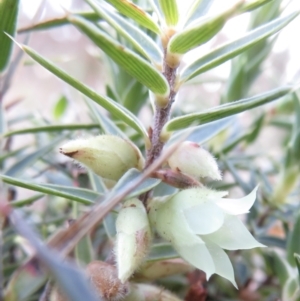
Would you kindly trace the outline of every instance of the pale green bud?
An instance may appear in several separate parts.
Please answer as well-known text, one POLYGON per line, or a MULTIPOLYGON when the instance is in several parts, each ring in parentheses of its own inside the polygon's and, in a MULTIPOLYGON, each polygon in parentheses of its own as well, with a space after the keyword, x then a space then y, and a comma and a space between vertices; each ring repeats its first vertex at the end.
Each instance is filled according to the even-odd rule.
POLYGON ((117 181, 121 178, 124 173, 131 168, 136 168, 140 170, 143 168, 144 160, 139 150, 133 143, 128 140, 123 139, 117 136, 107 135, 98 136, 86 139, 80 139, 68 142, 60 148, 60 152, 80 162, 89 168, 98 175, 106 179, 117 181))
POLYGON ((146 210, 142 202, 136 198, 126 201, 118 216, 116 223, 117 236, 116 241, 116 257, 118 272, 118 276, 122 283, 130 278, 130 277, 140 265, 144 259, 149 249, 151 241, 151 231, 146 210))
POLYGON ((218 168, 217 162, 211 154, 196 143, 188 141, 186 141, 181 144, 169 158, 168 163, 170 167, 173 171, 181 172, 196 178, 205 177, 209 177, 215 180, 221 180, 221 174, 218 168))

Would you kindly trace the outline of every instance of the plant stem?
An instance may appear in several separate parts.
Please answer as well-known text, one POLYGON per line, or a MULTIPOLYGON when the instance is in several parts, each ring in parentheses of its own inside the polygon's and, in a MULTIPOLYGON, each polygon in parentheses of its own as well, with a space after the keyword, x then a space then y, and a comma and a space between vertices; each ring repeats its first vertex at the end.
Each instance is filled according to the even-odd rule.
POLYGON ((164 146, 164 142, 161 141, 160 137, 162 129, 165 124, 169 119, 172 105, 175 99, 176 93, 175 89, 174 89, 176 77, 176 72, 177 68, 172 68, 167 65, 166 60, 166 51, 165 49, 163 69, 163 73, 169 84, 170 89, 170 93, 168 97, 168 102, 167 106, 163 108, 156 104, 156 108, 154 116, 154 124, 151 137, 150 136, 151 142, 151 147, 147 153, 146 164, 146 168, 154 162, 160 155, 164 146))
MULTIPOLYGON (((154 125, 150 136, 151 144, 151 148, 148 150, 146 160, 145 169, 148 167, 161 155, 165 142, 161 141, 161 137, 160 137, 163 127, 169 119, 172 106, 175 99, 176 94, 176 90, 174 89, 176 80, 176 72, 177 68, 170 68, 166 62, 166 48, 164 51, 163 70, 163 74, 167 80, 169 85, 170 91, 168 98, 168 102, 166 107, 160 107, 157 103, 156 106, 154 116, 154 125)), ((151 190, 140 196, 140 199, 147 208, 147 201, 150 196, 152 191, 151 190)))

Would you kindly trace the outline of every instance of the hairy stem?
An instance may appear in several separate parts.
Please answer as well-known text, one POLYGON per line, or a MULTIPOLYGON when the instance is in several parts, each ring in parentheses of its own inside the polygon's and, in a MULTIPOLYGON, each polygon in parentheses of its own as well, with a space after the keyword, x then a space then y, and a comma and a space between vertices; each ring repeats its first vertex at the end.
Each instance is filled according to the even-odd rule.
POLYGON ((147 153, 146 164, 146 168, 153 163, 155 159, 157 159, 160 155, 164 146, 164 142, 162 142, 160 138, 161 132, 163 127, 169 119, 172 105, 175 99, 176 93, 175 89, 174 89, 176 77, 176 68, 172 68, 168 66, 165 59, 166 55, 166 51, 165 50, 163 73, 169 84, 170 89, 170 93, 168 98, 168 102, 167 106, 163 108, 156 104, 156 108, 154 116, 154 125, 152 130, 152 134, 150 138, 151 140, 151 147, 147 153))
MULTIPOLYGON (((174 90, 176 79, 176 72, 177 68, 170 68, 166 62, 166 50, 165 48, 164 55, 163 70, 163 74, 167 80, 170 88, 170 93, 168 97, 168 102, 166 107, 160 107, 157 103, 156 105, 154 117, 154 125, 150 136, 151 142, 151 148, 148 150, 146 160, 145 168, 149 167, 161 154, 165 143, 162 141, 160 136, 162 131, 163 127, 169 119, 172 106, 175 99, 176 93, 175 88, 174 90)), ((147 208, 147 201, 151 194, 151 191, 149 191, 139 197, 147 208)))

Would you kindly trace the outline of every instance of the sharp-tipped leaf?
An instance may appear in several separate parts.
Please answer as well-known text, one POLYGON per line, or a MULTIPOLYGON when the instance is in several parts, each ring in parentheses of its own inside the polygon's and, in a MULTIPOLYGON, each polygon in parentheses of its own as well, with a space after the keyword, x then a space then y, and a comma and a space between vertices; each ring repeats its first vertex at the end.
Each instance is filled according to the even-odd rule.
POLYGON ((258 8, 261 6, 262 6, 273 0, 248 0, 250 1, 246 1, 244 5, 242 6, 241 11, 245 12, 249 12, 258 8))
POLYGON ((141 57, 112 38, 93 24, 81 18, 75 17, 70 17, 69 20, 94 42, 100 48, 119 65, 125 69, 127 73, 128 73, 149 88, 153 93, 158 95, 167 96, 169 92, 169 87, 167 82, 163 75, 149 63, 141 57))
POLYGON ((294 257, 297 267, 298 272, 299 282, 300 284, 300 255, 296 253, 294 253, 294 257))
POLYGON ((221 13, 216 16, 207 18, 201 22, 188 27, 173 36, 170 41, 168 45, 168 52, 178 54, 183 54, 204 43, 208 41, 220 31, 223 27, 227 20, 233 16, 237 12, 241 5, 241 1, 240 1, 229 9, 221 13))
POLYGON ((294 253, 300 253, 300 239, 299 241, 300 233, 300 214, 298 214, 296 219, 292 230, 289 235, 287 245, 287 257, 288 261, 292 266, 296 266, 296 263, 294 257, 294 253))
POLYGON ((64 139, 65 139, 65 136, 60 136, 48 144, 28 155, 22 159, 15 163, 15 164, 5 171, 6 176, 14 176, 18 175, 24 171, 25 169, 33 164, 39 159, 52 150, 59 143, 64 139))
POLYGON ((194 1, 189 10, 188 11, 187 16, 186 25, 188 25, 194 21, 205 15, 211 6, 213 4, 214 0, 194 0, 194 1))
POLYGON ((202 124, 217 120, 233 115, 237 114, 242 112, 262 105, 275 100, 291 92, 293 87, 288 86, 281 88, 277 89, 249 98, 244 99, 234 102, 218 106, 214 108, 204 111, 197 113, 189 114, 180 117, 174 118, 167 123, 164 128, 165 131, 173 131, 186 128, 191 125, 202 124))
POLYGON ((26 146, 24 146, 13 151, 7 152, 3 152, 1 156, 0 157, 0 164, 4 164, 4 162, 7 158, 14 157, 18 158, 22 153, 23 152, 30 146, 28 145, 26 146))
POLYGON ((65 260, 59 253, 51 250, 44 244, 42 242, 35 233, 26 223, 24 219, 15 212, 9 214, 14 227, 22 236, 28 240, 33 247, 39 259, 43 262, 58 284, 63 292, 70 300, 77 301, 87 300, 92 301, 102 300, 102 298, 97 298, 95 293, 83 272, 78 269, 78 267, 65 260))
MULTIPOLYGON (((116 232, 116 215, 112 212, 110 212, 104 217, 103 222, 104 228, 108 237, 111 239, 115 238, 116 232)), ((101 177, 97 176, 97 175, 90 171, 89 173, 89 177, 93 190, 99 193, 105 193, 107 190, 103 182, 102 181, 101 177)))
POLYGON ((187 135, 188 132, 192 132, 186 137, 185 141, 192 141, 201 144, 205 143, 207 141, 212 138, 227 127, 232 124, 235 118, 233 117, 229 117, 227 118, 223 118, 223 119, 208 123, 208 124, 198 126, 193 129, 195 130, 188 129, 180 131, 173 135, 171 139, 169 140, 168 145, 170 142, 170 144, 180 140, 187 135))
POLYGON ((181 76, 181 81, 184 82, 193 78, 198 75, 215 67, 234 57, 250 48, 250 47, 274 34, 283 28, 288 24, 296 17, 298 16, 299 12, 295 12, 285 17, 279 18, 260 27, 251 31, 242 37, 235 40, 229 42, 221 46, 202 57, 197 60, 183 70, 181 76))
POLYGON ((86 0, 100 17, 104 19, 121 35, 141 54, 149 60, 161 65, 163 56, 161 51, 158 47, 156 43, 145 33, 136 26, 135 26, 124 18, 116 14, 109 10, 103 5, 101 5, 93 0, 86 0))
POLYGON ((19 200, 14 201, 10 202, 10 205, 14 207, 21 207, 25 206, 30 205, 34 202, 40 199, 45 195, 43 194, 37 194, 33 196, 25 199, 19 200))
POLYGON ((32 295, 34 293, 40 289, 47 280, 47 273, 44 269, 40 269, 40 266, 37 267, 36 261, 32 262, 28 262, 19 267, 13 274, 6 286, 6 288, 3 295, 5 300, 13 301, 28 300, 32 295))
POLYGON ((165 17, 165 21, 167 25, 172 26, 176 25, 178 22, 179 18, 179 14, 177 4, 177 0, 159 0, 159 3, 162 11, 165 17))
POLYGON ((54 107, 53 110, 53 115, 56 120, 59 120, 65 113, 68 107, 69 103, 68 104, 68 99, 64 96, 62 96, 57 102, 54 107))
POLYGON ((123 99, 123 105, 132 112, 137 115, 143 106, 146 102, 149 96, 149 92, 148 89, 139 82, 133 79, 133 80, 128 87, 124 92, 123 99))
POLYGON ((290 268, 285 258, 280 255, 274 251, 272 253, 272 268, 277 276, 281 286, 282 288, 284 284, 287 280, 290 274, 290 268))
POLYGON ((160 29, 154 20, 141 8, 130 1, 126 0, 105 0, 114 6, 120 13, 132 19, 142 26, 145 27, 158 34, 160 33, 160 29))
POLYGON ((88 130, 100 128, 99 124, 95 123, 90 123, 92 124, 73 124, 53 125, 36 127, 32 128, 28 128, 17 130, 7 132, 3 134, 3 137, 8 137, 18 135, 28 134, 46 132, 60 132, 67 131, 84 130, 88 130))
POLYGON ((148 262, 153 261, 165 260, 166 259, 178 258, 179 256, 178 254, 170 244, 162 243, 160 244, 156 244, 152 247, 147 259, 148 262))
MULTIPOLYGON (((135 188, 131 193, 126 196, 126 200, 140 195, 150 190, 156 186, 162 181, 158 179, 148 178, 142 183, 136 187, 135 188)), ((118 191, 122 191, 123 187, 126 187, 129 183, 134 182, 134 180, 141 176, 142 174, 141 172, 135 169, 129 169, 131 170, 127 171, 114 187, 112 191, 113 192, 117 193, 118 191)))
MULTIPOLYGON (((32 25, 28 26, 18 29, 18 33, 23 33, 36 30, 42 30, 54 28, 60 26, 69 24, 68 16, 63 16, 65 17, 57 18, 45 21, 32 25)), ((98 14, 94 12, 80 12, 78 13, 73 13, 74 15, 82 17, 88 20, 96 22, 100 19, 98 14)))
POLYGON ((1 0, 0 3, 0 60, 0 74, 4 70, 7 65, 9 61, 12 48, 13 42, 6 34, 6 33, 12 36, 14 36, 16 28, 17 16, 18 12, 19 0, 1 0))
POLYGON ((133 128, 145 137, 149 136, 148 135, 146 130, 137 117, 125 108, 119 104, 107 97, 99 95, 93 90, 79 81, 75 79, 65 72, 51 63, 51 62, 45 59, 29 47, 23 45, 22 48, 27 54, 44 67, 51 72, 61 79, 66 82, 79 91, 97 103, 108 111, 112 114, 120 119, 133 128))
POLYGON ((46 194, 48 194, 65 198, 81 203, 88 205, 93 204, 97 199, 101 197, 100 194, 90 190, 81 188, 70 187, 50 184, 38 184, 31 181, 15 178, 3 175, 0 175, 0 178, 5 182, 9 184, 40 192, 46 194))
POLYGON ((127 137, 111 120, 101 113, 95 105, 90 99, 86 99, 86 102, 91 112, 95 117, 98 121, 100 126, 106 134, 108 134, 115 135, 120 137, 127 138, 127 137))

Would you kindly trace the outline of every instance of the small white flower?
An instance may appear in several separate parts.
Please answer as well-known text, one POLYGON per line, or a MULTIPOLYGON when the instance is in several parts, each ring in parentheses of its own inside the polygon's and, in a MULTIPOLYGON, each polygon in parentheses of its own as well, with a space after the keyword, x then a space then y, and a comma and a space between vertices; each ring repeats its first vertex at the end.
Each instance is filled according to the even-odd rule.
POLYGON ((218 168, 217 163, 213 156, 206 150, 200 146, 196 143, 188 141, 185 141, 178 147, 168 160, 168 164, 173 171, 181 172, 196 178, 205 177, 209 177, 215 180, 221 180, 221 174, 218 168))
POLYGON ((257 186, 250 194, 243 198, 237 199, 222 199, 228 192, 220 191, 214 191, 207 188, 194 188, 181 191, 168 199, 161 200, 154 199, 150 206, 150 219, 160 235, 170 242, 177 251, 186 261, 205 272, 208 278, 214 273, 218 274, 232 282, 235 287, 237 287, 234 277, 234 271, 228 256, 223 249, 231 250, 244 249, 248 249, 265 246, 256 241, 244 225, 236 215, 240 214, 247 213, 252 206, 256 198, 257 186))

